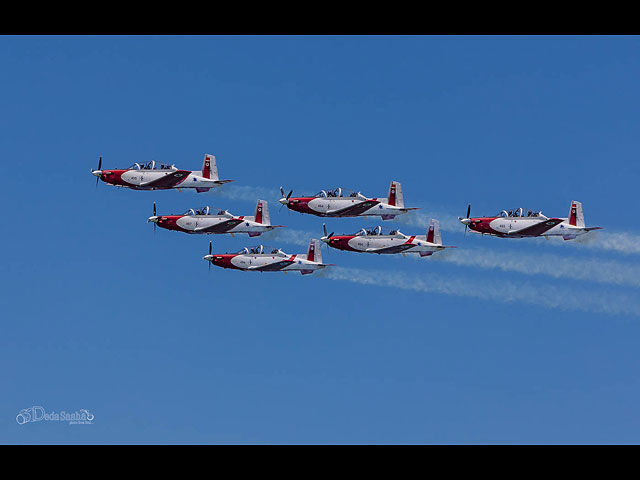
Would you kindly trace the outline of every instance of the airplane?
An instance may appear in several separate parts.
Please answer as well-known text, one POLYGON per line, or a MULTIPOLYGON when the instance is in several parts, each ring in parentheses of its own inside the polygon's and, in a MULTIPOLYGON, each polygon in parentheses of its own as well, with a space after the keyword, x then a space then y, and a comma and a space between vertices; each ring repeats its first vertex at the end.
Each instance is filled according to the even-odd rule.
POLYGON ((525 216, 525 210, 521 208, 514 210, 504 210, 495 216, 470 218, 470 203, 468 207, 466 218, 458 217, 460 222, 465 225, 465 234, 468 227, 472 232, 506 238, 523 238, 544 236, 547 240, 549 236, 561 236, 565 240, 570 240, 594 230, 602 229, 602 227, 585 227, 584 216, 581 202, 572 201, 568 218, 557 218, 544 216, 541 211, 528 210, 525 216))
POLYGON ((102 169, 102 156, 99 157, 98 169, 90 171, 96 178, 96 187, 99 179, 108 184, 138 190, 162 190, 176 188, 195 188, 198 193, 206 192, 234 180, 219 180, 217 165, 215 155, 205 154, 202 170, 198 171, 181 170, 172 165, 152 161, 145 163, 135 163, 127 169, 102 169))
POLYGON ((226 234, 247 233, 250 237, 254 237, 277 228, 285 227, 281 225, 271 225, 269 211, 267 202, 263 200, 258 200, 254 216, 236 216, 225 210, 220 210, 215 214, 211 213, 211 208, 207 206, 198 210, 190 209, 180 215, 156 215, 156 205, 154 201, 153 216, 148 218, 148 222, 154 223, 154 231, 156 225, 169 230, 173 230, 191 234, 226 234))
POLYGON ((317 270, 323 269, 334 264, 323 264, 319 239, 311 239, 309 245, 307 253, 290 255, 277 248, 273 249, 261 245, 254 247, 246 247, 236 253, 230 254, 212 254, 212 243, 209 244, 209 254, 202 257, 209 262, 209 269, 212 264, 220 267, 255 272, 264 272, 281 271, 285 273, 292 271, 300 271, 302 275, 310 274, 317 270))
POLYGON ((332 190, 323 190, 313 196, 297 197, 291 197, 293 189, 285 196, 283 187, 279 187, 283 197, 278 201, 291 210, 323 217, 381 216, 383 220, 390 220, 396 216, 418 208, 405 208, 401 186, 400 182, 392 181, 387 198, 368 198, 360 193, 337 188, 332 190))
POLYGON ((397 230, 392 230, 386 234, 382 234, 382 227, 378 226, 370 230, 362 229, 358 232, 350 235, 341 235, 327 234, 326 227, 323 223, 324 235, 321 240, 329 246, 340 250, 380 254, 395 254, 418 253, 421 257, 430 256, 435 252, 454 247, 442 245, 442 239, 438 220, 431 219, 426 235, 422 236, 408 236, 397 230))

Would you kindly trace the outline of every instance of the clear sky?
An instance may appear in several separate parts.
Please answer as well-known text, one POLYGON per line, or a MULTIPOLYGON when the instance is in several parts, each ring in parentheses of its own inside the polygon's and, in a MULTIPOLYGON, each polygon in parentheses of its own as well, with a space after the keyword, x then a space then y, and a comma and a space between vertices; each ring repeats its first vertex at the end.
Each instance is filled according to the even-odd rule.
MULTIPOLYGON (((639 443, 640 227, 636 224, 640 136, 640 37, 165 37, 0 37, 0 153, 4 173, 1 194, 3 213, 0 344, 0 443, 639 443), (323 219, 278 209, 279 187, 301 194, 337 186, 385 197, 391 179, 402 182, 406 205, 422 209, 402 222, 384 222, 410 234, 422 234, 431 215, 442 221, 444 243, 459 248, 425 259, 367 255, 323 249, 324 260, 340 266, 321 275, 237 272, 208 267, 202 259, 212 238, 215 252, 234 251, 257 242, 244 236, 191 236, 154 228, 146 221, 156 200, 159 213, 177 212, 207 204, 252 216, 258 194, 270 202, 271 220, 289 228, 262 241, 291 253, 304 253, 310 234, 321 236, 323 219), (582 201, 587 225, 605 227, 586 242, 496 239, 466 234, 456 219, 471 202, 473 216, 521 206, 567 217, 571 200, 582 201), (236 180, 213 193, 137 192, 96 184, 90 172, 102 154, 105 169, 153 159, 197 171, 206 152, 216 155, 221 178, 236 180), (50 412, 88 410, 95 416, 92 426, 46 421, 17 425, 16 414, 33 405, 50 412)), ((381 223, 373 220, 329 219, 328 228, 341 234, 381 223)))

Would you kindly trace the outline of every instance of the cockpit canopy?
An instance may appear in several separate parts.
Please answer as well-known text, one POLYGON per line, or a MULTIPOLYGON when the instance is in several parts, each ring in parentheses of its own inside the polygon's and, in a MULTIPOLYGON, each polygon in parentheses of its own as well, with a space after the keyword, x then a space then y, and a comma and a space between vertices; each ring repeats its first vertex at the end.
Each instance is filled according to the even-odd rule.
POLYGON ((128 168, 128 170, 170 170, 175 169, 176 166, 162 163, 158 163, 153 160, 146 163, 135 163, 128 168))
POLYGON ((363 197, 360 192, 356 192, 351 190, 343 189, 339 187, 334 189, 322 190, 313 196, 319 198, 326 198, 345 197, 354 198, 359 197, 363 197))
POLYGON ((359 236, 379 236, 383 235, 388 236, 403 235, 399 230, 395 229, 384 229, 380 226, 376 226, 375 228, 369 229, 362 228, 357 232, 352 235, 359 236))
POLYGON ((234 216, 227 211, 222 209, 216 209, 215 207, 206 206, 196 209, 192 208, 181 214, 191 216, 198 215, 213 215, 215 214, 212 212, 217 211, 216 215, 233 217, 234 216))
POLYGON ((499 217, 505 218, 522 217, 541 217, 546 218, 542 213, 542 211, 537 211, 529 209, 519 208, 511 210, 503 210, 496 216, 499 217))
POLYGON ((241 250, 235 253, 240 254, 244 254, 248 255, 257 254, 266 254, 282 256, 287 256, 281 249, 262 245, 258 245, 251 247, 245 247, 241 250))

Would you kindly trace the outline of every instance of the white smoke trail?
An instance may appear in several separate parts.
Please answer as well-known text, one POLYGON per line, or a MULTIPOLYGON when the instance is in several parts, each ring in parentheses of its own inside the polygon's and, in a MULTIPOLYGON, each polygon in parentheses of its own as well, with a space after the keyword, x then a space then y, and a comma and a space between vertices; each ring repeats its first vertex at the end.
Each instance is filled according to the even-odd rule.
POLYGON ((434 254, 431 258, 435 261, 441 261, 469 268, 484 268, 521 273, 527 275, 544 275, 555 278, 563 278, 623 286, 640 287, 640 270, 637 266, 609 260, 566 258, 558 255, 542 254, 526 254, 510 252, 498 252, 485 249, 452 249, 434 254))
POLYGON ((449 214, 444 214, 443 212, 427 211, 424 210, 420 212, 416 211, 411 211, 406 214, 396 216, 394 221, 407 225, 422 228, 425 232, 428 227, 431 219, 437 219, 440 223, 440 227, 442 231, 460 233, 464 231, 464 227, 458 220, 456 216, 449 214))
POLYGON ((278 189, 260 187, 237 185, 232 183, 221 187, 210 190, 209 194, 216 197, 232 200, 253 202, 257 202, 258 199, 263 199, 267 201, 271 204, 276 203, 280 197, 278 189))
POLYGON ((383 271, 371 271, 352 268, 330 267, 327 272, 325 278, 367 285, 405 289, 419 292, 478 298, 484 300, 503 303, 517 303, 570 311, 596 312, 613 315, 623 315, 640 316, 640 304, 637 296, 599 290, 587 290, 554 286, 542 286, 525 283, 517 285, 512 282, 493 281, 485 278, 481 281, 450 276, 421 276, 383 271))
POLYGON ((280 228, 273 230, 267 234, 263 234, 261 237, 267 238, 271 241, 276 241, 296 245, 307 246, 311 238, 320 238, 322 235, 321 231, 317 232, 310 232, 297 230, 286 228, 280 228))

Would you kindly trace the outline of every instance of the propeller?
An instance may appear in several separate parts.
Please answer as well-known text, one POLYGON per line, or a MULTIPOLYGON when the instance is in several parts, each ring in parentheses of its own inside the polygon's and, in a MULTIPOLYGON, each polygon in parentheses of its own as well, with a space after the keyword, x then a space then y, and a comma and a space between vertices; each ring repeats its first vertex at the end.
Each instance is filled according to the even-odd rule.
POLYGON ((97 170, 93 171, 92 169, 92 173, 96 176, 96 188, 97 188, 99 180, 101 176, 102 172, 101 171, 102 157, 100 154, 99 159, 99 161, 97 170))
POLYGON ((293 190, 289 190, 291 191, 285 196, 284 190, 282 186, 281 185, 280 190, 282 197, 279 201, 281 204, 282 205, 281 208, 286 205, 288 201, 292 194, 293 190))
MULTIPOLYGON (((472 205, 468 204, 468 208, 467 211, 466 216, 465 218, 469 219, 470 217, 470 212, 471 206, 472 205)), ((465 225, 465 236, 466 234, 468 229, 468 225, 465 225)))
POLYGON ((334 234, 336 232, 331 232, 331 234, 327 234, 326 224, 324 223, 323 222, 323 226, 324 236, 321 240, 325 242, 325 243, 328 242, 329 238, 331 238, 334 234))
POLYGON ((203 257, 204 259, 208 261, 208 272, 210 273, 211 262, 212 258, 212 243, 210 240, 209 245, 209 252, 207 256, 203 257))
POLYGON ((465 218, 459 217, 458 217, 462 224, 463 223, 465 226, 465 233, 464 231, 465 237, 467 232, 469 224, 471 223, 470 218, 470 212, 471 206, 469 203, 468 206, 465 218))
POLYGON ((154 200, 153 207, 153 216, 152 216, 148 218, 148 222, 150 222, 154 223, 154 234, 155 236, 156 226, 157 222, 158 224, 159 218, 157 217, 156 210, 156 204, 154 200))
POLYGON ((333 236, 335 232, 331 232, 331 234, 327 234, 326 224, 323 223, 323 227, 324 235, 320 240, 327 245, 327 250, 328 252, 328 247, 329 239, 333 236))

